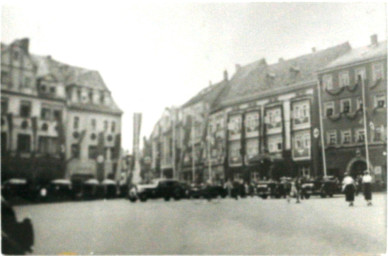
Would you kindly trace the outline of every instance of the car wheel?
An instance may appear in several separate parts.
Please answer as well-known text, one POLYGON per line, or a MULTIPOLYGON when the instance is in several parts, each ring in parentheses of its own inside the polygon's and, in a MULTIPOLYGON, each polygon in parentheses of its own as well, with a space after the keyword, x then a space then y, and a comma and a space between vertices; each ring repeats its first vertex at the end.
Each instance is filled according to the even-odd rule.
POLYGON ((169 201, 170 199, 170 197, 164 197, 165 202, 166 201, 169 201))
POLYGON ((324 193, 321 193, 321 196, 320 194, 321 198, 326 198, 326 193, 322 192, 324 193))
POLYGON ((137 201, 137 198, 133 197, 129 197, 130 202, 134 202, 133 203, 137 201))
POLYGON ((311 198, 310 197, 309 193, 308 195, 307 193, 304 197, 307 199, 311 198))
POLYGON ((140 201, 143 202, 147 201, 147 196, 143 194, 140 194, 139 197, 140 201))
POLYGON ((266 195, 262 195, 261 198, 263 199, 267 199, 268 196, 266 195))

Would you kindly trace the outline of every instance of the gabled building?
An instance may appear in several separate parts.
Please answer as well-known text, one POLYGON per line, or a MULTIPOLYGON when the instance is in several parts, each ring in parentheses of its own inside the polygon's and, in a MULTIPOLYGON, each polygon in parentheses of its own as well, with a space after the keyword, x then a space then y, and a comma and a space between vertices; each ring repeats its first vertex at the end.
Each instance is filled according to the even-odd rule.
POLYGON ((40 56, 29 53, 29 39, 22 39, 14 42, 8 46, 2 44, 2 72, 1 76, 2 106, 2 166, 5 171, 3 177, 12 177, 19 176, 30 178, 41 177, 44 171, 46 179, 59 178, 94 177, 102 179, 115 174, 120 149, 121 117, 122 112, 117 106, 111 96, 110 92, 98 72, 68 65, 55 60, 49 56, 40 56), (49 164, 40 161, 50 161, 49 164))
POLYGON ((378 42, 377 35, 372 35, 370 45, 351 50, 319 70, 320 87, 322 98, 322 115, 325 140, 326 160, 328 174, 342 177, 345 171, 356 177, 369 167, 376 180, 382 182, 386 180, 386 131, 387 117, 386 106, 387 82, 386 78, 387 70, 387 41, 378 42), (369 164, 367 160, 366 146, 368 146, 369 164), (363 99, 363 89, 365 94, 363 99))
POLYGON ((216 126, 223 127, 223 134, 219 131, 212 141, 221 141, 222 137, 224 141, 224 146, 219 146, 212 155, 215 163, 213 168, 223 168, 226 179, 242 178, 248 182, 251 178, 264 177, 278 178, 282 176, 309 175, 313 176, 322 175, 320 168, 320 156, 318 144, 319 129, 318 104, 316 91, 317 85, 316 71, 349 51, 350 47, 348 42, 340 45, 319 51, 313 49, 312 53, 288 60, 279 59, 278 63, 268 65, 264 59, 245 66, 236 65, 236 73, 230 81, 228 92, 220 98, 217 105, 212 109, 211 114, 216 120, 216 126), (224 155, 224 160, 219 156, 224 155))

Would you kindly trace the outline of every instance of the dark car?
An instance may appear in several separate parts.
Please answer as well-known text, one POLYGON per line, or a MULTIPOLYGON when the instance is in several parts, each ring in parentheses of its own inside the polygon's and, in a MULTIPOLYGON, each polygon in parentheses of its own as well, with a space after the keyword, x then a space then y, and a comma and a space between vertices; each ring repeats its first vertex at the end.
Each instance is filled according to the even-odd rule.
POLYGON ((257 196, 261 197, 263 199, 267 199, 270 194, 270 189, 268 185, 268 182, 264 181, 259 181, 256 186, 256 192, 257 196))
POLYGON ((110 199, 108 198, 115 198, 117 195, 117 186, 116 182, 110 179, 106 179, 102 181, 101 185, 103 188, 103 190, 104 198, 110 199))
POLYGON ((271 180, 272 181, 268 181, 269 192, 269 196, 272 198, 280 198, 281 196, 281 192, 279 184, 279 182, 271 180))
POLYGON ((219 197, 224 198, 227 196, 227 190, 220 184, 206 184, 202 183, 200 184, 192 185, 191 188, 190 193, 190 197, 193 198, 200 198, 211 199, 219 197))
POLYGON ((172 198, 178 200, 184 197, 185 192, 180 185, 179 181, 172 179, 157 179, 148 184, 139 184, 135 185, 130 188, 128 197, 131 202, 135 202, 138 199, 143 202, 147 201, 149 199, 163 198, 168 201, 172 198))
POLYGON ((42 188, 40 193, 41 197, 46 197, 46 199, 50 201, 65 200, 69 200, 74 199, 74 193, 72 188, 72 184, 70 180, 62 179, 57 179, 52 181, 47 185, 47 189, 45 188, 42 188), (44 190, 46 189, 46 193, 44 190))
POLYGON ((82 198, 85 199, 94 199, 103 197, 102 187, 97 179, 87 179, 82 185, 82 198))
POLYGON ((33 228, 30 218, 25 218, 22 222, 18 222, 14 211, 10 205, 2 198, 1 210, 2 214, 2 253, 5 254, 19 255, 33 252, 32 251, 32 247, 34 242, 34 235, 33 228))
POLYGON ((185 182, 179 182, 180 187, 182 188, 183 194, 182 198, 186 198, 189 199, 190 197, 191 186, 185 182))
POLYGON ((2 184, 2 194, 6 200, 8 200, 13 199, 17 197, 21 198, 26 199, 29 197, 29 185, 26 179, 23 179, 13 178, 6 181, 2 184))
POLYGON ((339 182, 337 178, 333 176, 327 176, 322 179, 321 190, 321 197, 327 197, 325 196, 333 197, 333 194, 340 192, 339 186, 339 182))
POLYGON ((306 180, 301 183, 301 199, 309 199, 311 195, 313 195, 315 193, 316 189, 315 190, 316 182, 315 184, 313 180, 306 180))

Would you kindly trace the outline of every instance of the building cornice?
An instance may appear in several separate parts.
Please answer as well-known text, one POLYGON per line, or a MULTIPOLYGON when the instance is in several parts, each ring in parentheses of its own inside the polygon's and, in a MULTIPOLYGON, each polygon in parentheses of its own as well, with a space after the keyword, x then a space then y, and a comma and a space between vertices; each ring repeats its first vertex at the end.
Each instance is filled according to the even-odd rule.
POLYGON ((45 97, 41 95, 37 95, 27 94, 19 92, 11 91, 12 90, 1 89, 1 93, 4 94, 2 93, 10 94, 18 96, 34 98, 39 99, 49 100, 54 101, 66 103, 66 99, 55 98, 49 97, 45 97))
POLYGON ((387 59, 387 55, 383 55, 385 56, 380 56, 372 58, 362 60, 354 62, 344 64, 332 67, 322 69, 317 71, 317 74, 320 74, 337 70, 342 69, 348 68, 359 65, 365 64, 376 61, 385 60, 387 59))

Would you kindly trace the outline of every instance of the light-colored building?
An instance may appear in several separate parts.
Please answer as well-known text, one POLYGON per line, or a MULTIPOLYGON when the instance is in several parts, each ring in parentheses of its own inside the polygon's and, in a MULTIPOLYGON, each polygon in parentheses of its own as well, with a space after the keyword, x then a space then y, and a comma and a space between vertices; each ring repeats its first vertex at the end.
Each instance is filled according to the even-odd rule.
POLYGON ((13 177, 18 176, 33 179, 44 177, 47 181, 53 178, 96 177, 101 179, 113 175, 116 169, 120 151, 121 131, 121 118, 122 112, 117 106, 111 96, 110 92, 98 72, 68 65, 55 60, 48 56, 40 56, 29 53, 29 39, 21 39, 7 45, 2 44, 1 75, 1 87, 2 125, 1 129, 2 143, 2 157, 3 177, 13 177))

